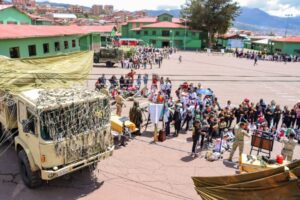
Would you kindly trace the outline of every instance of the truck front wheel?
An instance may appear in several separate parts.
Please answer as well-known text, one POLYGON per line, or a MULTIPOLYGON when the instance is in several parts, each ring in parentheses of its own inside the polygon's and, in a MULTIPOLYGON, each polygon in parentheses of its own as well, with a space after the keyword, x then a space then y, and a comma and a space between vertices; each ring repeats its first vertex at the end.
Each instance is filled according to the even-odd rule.
POLYGON ((18 154, 19 162, 20 173, 23 181, 27 187, 31 188, 35 188, 41 185, 42 184, 42 180, 41 180, 39 171, 35 172, 31 171, 31 169, 29 161, 27 156, 24 150, 20 150, 18 154))

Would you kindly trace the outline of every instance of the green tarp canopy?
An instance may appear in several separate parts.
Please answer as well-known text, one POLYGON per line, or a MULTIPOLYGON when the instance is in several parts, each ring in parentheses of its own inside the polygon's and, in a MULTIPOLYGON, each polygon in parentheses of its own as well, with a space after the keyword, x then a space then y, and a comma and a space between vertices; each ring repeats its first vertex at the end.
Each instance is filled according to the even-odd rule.
POLYGON ((273 169, 252 173, 237 175, 230 176, 212 177, 192 177, 197 193, 205 200, 295 200, 300 199, 300 160, 290 164, 285 167, 280 167, 273 169))
POLYGON ((93 64, 93 52, 91 51, 89 52, 79 52, 50 57, 29 58, 21 59, 12 59, 4 57, 0 57, 0 90, 14 93, 35 88, 53 88, 70 87, 76 85, 83 84, 87 79, 92 68, 93 64))

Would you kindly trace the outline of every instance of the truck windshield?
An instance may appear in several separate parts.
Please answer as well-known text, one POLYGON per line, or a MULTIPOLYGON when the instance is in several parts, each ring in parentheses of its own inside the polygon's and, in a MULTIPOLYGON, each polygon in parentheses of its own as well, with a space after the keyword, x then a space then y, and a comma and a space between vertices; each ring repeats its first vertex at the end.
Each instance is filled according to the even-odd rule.
POLYGON ((40 114, 41 128, 41 137, 47 141, 51 140, 58 141, 64 138, 72 137, 72 135, 76 135, 82 133, 89 133, 89 131, 95 131, 106 125, 110 123, 110 115, 109 102, 107 98, 91 102, 86 102, 77 104, 73 104, 69 106, 65 107, 61 107, 57 109, 43 112, 40 114))

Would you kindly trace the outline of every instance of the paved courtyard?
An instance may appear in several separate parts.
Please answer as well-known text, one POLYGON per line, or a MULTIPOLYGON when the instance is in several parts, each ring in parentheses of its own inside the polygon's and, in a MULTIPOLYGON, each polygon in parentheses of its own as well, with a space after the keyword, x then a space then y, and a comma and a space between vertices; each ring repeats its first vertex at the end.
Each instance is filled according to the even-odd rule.
MULTIPOLYGON (((135 138, 125 147, 115 150, 113 157, 98 164, 97 169, 93 172, 87 169, 81 172, 77 172, 70 177, 64 177, 48 183, 35 190, 29 190, 23 184, 18 173, 17 158, 12 148, 8 149, 7 153, 0 156, 0 200, 8 199, 33 200, 37 199, 56 200, 80 199, 127 200, 195 200, 200 198, 195 192, 191 178, 193 176, 214 176, 235 174, 236 169, 232 167, 226 167, 221 160, 213 162, 206 161, 203 157, 204 153, 200 157, 193 159, 189 156, 192 144, 190 131, 186 134, 180 134, 178 138, 169 138, 163 143, 152 144, 152 132, 153 128, 151 125, 144 134, 135 138)), ((237 59, 229 55, 210 55, 191 52, 178 52, 168 60, 164 60, 161 70, 156 66, 151 70, 138 70, 137 73, 157 73, 172 80, 173 88, 177 87, 184 81, 197 83, 201 82, 203 86, 212 88, 223 106, 229 98, 236 106, 246 97, 256 102, 261 98, 269 102, 273 99, 282 106, 286 105, 291 107, 300 100, 300 63, 294 63, 258 62, 257 66, 253 67, 253 61, 244 59, 237 59), (183 58, 183 62, 179 64, 177 59, 180 54, 183 58)), ((93 69, 88 86, 93 89, 95 80, 103 73, 109 78, 113 74, 119 75, 128 73, 128 69, 98 67, 93 69)), ((276 143, 271 156, 276 156, 282 148, 282 144, 276 143)), ((123 115, 127 115, 132 102, 128 102, 123 115)), ((294 157, 300 159, 300 149, 298 145, 294 157)), ((249 153, 250 142, 247 138, 245 152, 249 153)), ((238 160, 237 152, 233 160, 238 160)), ((228 158, 228 152, 223 157, 228 158)))

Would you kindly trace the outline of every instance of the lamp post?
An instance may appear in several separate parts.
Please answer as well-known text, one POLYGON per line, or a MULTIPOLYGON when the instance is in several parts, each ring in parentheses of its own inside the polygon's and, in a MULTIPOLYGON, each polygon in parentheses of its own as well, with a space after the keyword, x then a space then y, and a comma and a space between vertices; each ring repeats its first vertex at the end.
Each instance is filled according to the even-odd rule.
POLYGON ((286 22, 285 35, 285 39, 287 36, 288 28, 289 22, 288 24, 289 17, 290 17, 294 16, 291 14, 287 14, 285 15, 287 18, 286 22))
POLYGON ((186 42, 187 28, 187 17, 185 17, 185 28, 184 41, 184 52, 186 49, 186 42))

